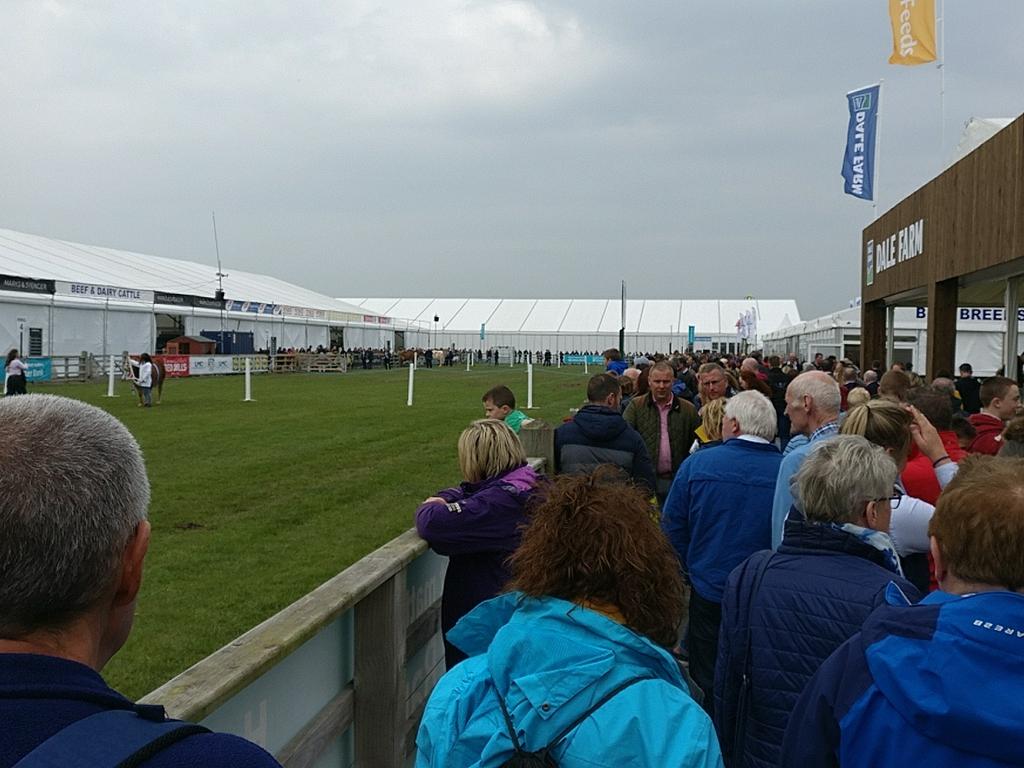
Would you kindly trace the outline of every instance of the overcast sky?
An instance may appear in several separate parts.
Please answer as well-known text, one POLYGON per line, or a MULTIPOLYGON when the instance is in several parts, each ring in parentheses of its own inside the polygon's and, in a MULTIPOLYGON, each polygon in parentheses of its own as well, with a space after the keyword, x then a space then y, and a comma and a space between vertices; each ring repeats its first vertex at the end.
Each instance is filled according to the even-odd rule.
POLYGON ((623 278, 632 298, 795 298, 805 319, 843 307, 858 293, 860 230, 872 219, 872 205, 844 195, 840 171, 847 119, 845 92, 884 78, 878 191, 879 214, 933 177, 950 158, 969 117, 1014 117, 1024 111, 1024 3, 1017 0, 947 0, 945 142, 941 138, 939 75, 934 65, 906 68, 886 64, 891 45, 885 0, 769 0, 697 3, 686 0, 323 0, 188 2, 0 0, 0 227, 216 265, 210 214, 215 209, 224 267, 265 273, 336 296, 616 297, 623 278))

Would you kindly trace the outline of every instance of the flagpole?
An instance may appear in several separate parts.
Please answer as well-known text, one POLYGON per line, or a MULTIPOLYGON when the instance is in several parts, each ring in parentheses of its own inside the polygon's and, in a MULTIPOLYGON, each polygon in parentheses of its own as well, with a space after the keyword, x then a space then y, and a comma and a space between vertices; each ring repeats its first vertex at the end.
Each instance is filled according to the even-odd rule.
POLYGON ((877 220, 878 196, 879 189, 878 184, 880 159, 881 127, 881 122, 882 112, 881 108, 884 79, 879 79, 878 101, 878 105, 876 113, 874 166, 872 170, 873 176, 872 213, 873 221, 877 220))
POLYGON ((945 35, 945 20, 944 16, 945 0, 940 0, 940 16, 939 21, 941 24, 937 67, 940 74, 940 162, 940 173, 941 171, 946 149, 945 144, 945 107, 944 100, 945 86, 944 67, 945 45, 944 37, 945 35))

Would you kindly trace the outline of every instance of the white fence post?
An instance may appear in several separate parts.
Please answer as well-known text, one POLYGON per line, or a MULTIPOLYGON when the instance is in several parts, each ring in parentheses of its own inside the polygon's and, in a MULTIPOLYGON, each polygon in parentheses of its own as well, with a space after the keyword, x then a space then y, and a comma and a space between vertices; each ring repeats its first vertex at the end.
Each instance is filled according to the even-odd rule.
POLYGON ((251 358, 246 355, 245 362, 245 395, 244 402, 249 402, 253 401, 251 395, 251 358))
POLYGON ((106 397, 117 397, 115 390, 115 356, 110 353, 109 358, 108 385, 108 389, 106 397))
POLYGON ((533 409, 533 365, 531 361, 527 365, 528 382, 527 397, 527 409, 533 409))
POLYGON ((413 406, 414 383, 415 363, 409 367, 408 395, 407 396, 407 406, 413 406))

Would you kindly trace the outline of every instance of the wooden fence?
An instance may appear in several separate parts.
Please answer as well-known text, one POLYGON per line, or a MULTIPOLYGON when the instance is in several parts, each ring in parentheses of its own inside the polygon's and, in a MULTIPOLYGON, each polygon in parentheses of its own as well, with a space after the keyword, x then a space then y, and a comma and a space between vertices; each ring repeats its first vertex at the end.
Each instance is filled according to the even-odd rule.
MULTIPOLYGON (((444 669, 444 653, 440 627, 440 602, 447 559, 432 553, 412 529, 378 549, 299 600, 141 699, 143 703, 162 704, 172 717, 196 721, 212 729, 244 736, 269 750, 287 768, 399 768, 413 763, 415 738, 424 705, 444 669)), ((551 440, 551 428, 538 421, 529 440, 543 447, 551 440)), ((542 471, 545 458, 530 458, 531 465, 542 471)))

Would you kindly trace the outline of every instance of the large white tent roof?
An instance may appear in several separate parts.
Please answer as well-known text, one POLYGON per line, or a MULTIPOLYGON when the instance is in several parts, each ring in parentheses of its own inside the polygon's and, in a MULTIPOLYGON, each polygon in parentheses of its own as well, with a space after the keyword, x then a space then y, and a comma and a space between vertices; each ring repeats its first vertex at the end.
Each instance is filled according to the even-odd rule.
MULTIPOLYGON (((213 297, 218 284, 216 267, 194 262, 70 242, 0 228, 0 274, 41 279, 105 285, 163 292, 213 297)), ((333 298, 272 277, 243 271, 224 264, 224 290, 228 299, 355 313, 376 314, 369 310, 346 305, 333 298)))
MULTIPOLYGON (((520 332, 589 334, 618 332, 621 322, 621 301, 617 299, 532 299, 428 298, 347 298, 341 300, 368 311, 417 324, 432 323, 434 315, 439 318, 438 327, 445 332, 474 332, 485 324, 488 331, 497 333, 520 332)), ((628 299, 626 318, 626 333, 675 334, 685 333, 689 325, 694 325, 697 335, 730 335, 736 332, 736 322, 740 315, 753 307, 757 310, 757 328, 759 335, 801 322, 796 300, 654 299, 628 299)))

